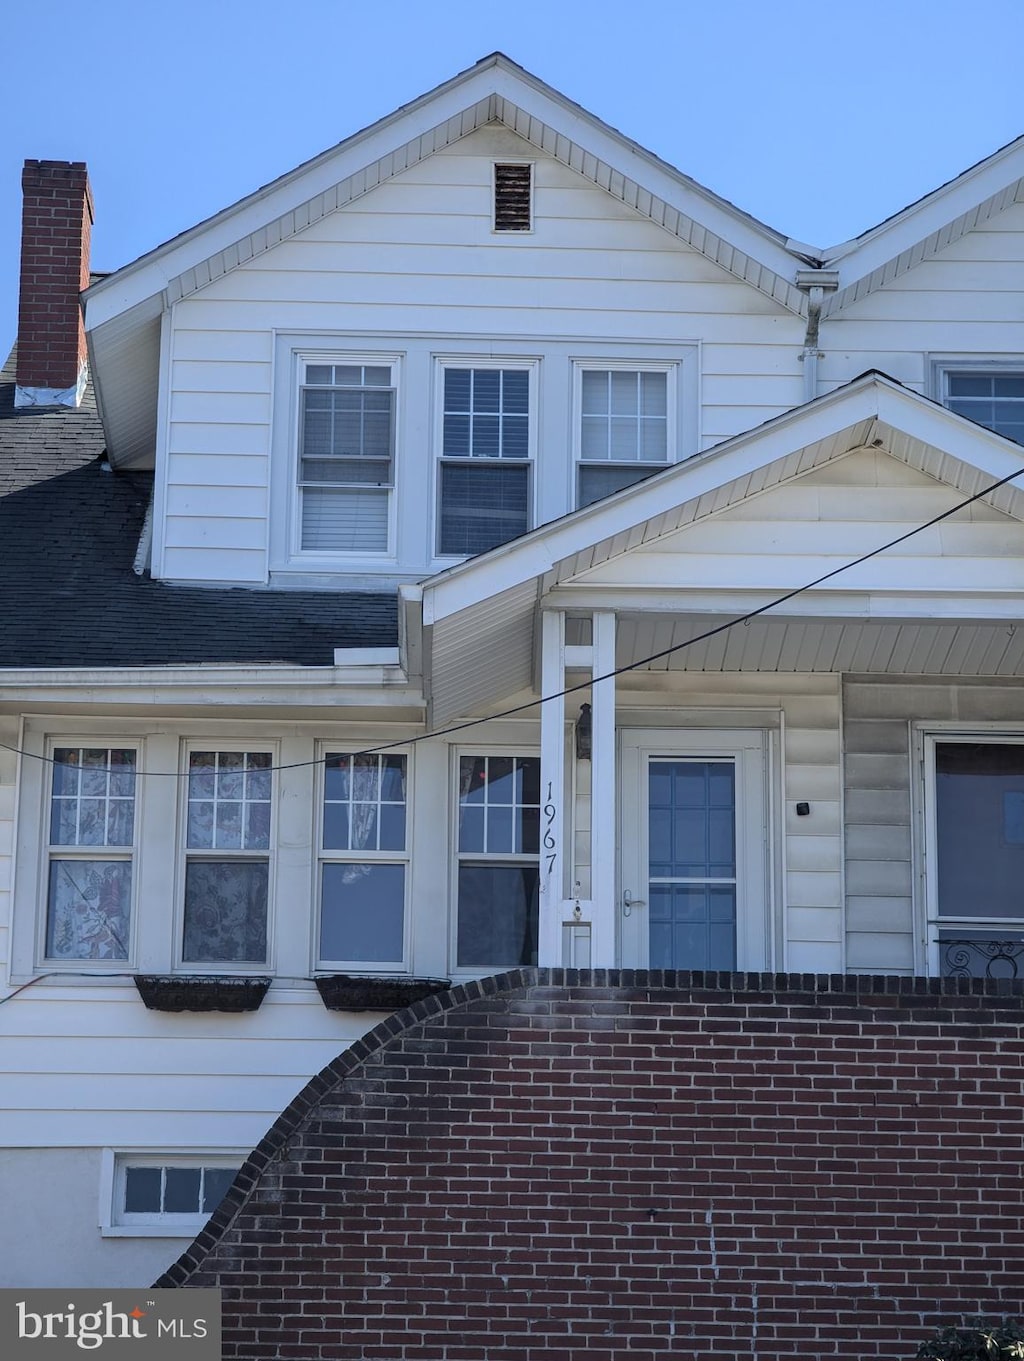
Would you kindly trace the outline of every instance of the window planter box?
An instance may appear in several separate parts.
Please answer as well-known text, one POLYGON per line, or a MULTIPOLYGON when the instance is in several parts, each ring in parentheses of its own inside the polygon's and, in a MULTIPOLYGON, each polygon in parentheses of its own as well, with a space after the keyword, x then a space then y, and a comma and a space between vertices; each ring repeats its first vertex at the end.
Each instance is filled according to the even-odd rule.
POLYGON ((315 983, 325 1006, 332 1010, 364 1011, 369 1010, 395 1011, 451 987, 451 980, 435 979, 358 977, 344 974, 317 976, 315 983))
POLYGON ((257 1010, 273 981, 267 976, 252 977, 225 975, 165 976, 135 975, 135 984, 146 1008, 170 1012, 197 1011, 244 1012, 257 1010))

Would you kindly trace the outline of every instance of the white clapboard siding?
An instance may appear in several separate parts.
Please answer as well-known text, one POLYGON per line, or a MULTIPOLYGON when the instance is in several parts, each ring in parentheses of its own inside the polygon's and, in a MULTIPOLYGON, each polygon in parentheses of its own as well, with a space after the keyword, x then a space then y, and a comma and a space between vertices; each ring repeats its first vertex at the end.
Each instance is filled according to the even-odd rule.
POLYGON ((921 390, 928 391, 932 376, 926 371, 926 357, 935 354, 1020 355, 1024 348, 1019 331, 1024 289, 1024 204, 1013 204, 942 250, 823 322, 820 340, 826 357, 819 368, 823 391, 874 366, 921 390))
MULTIPOLYGON (((585 358, 590 344, 613 356, 615 344, 643 346, 646 358, 658 358, 661 346, 699 345, 707 383, 703 413, 691 412, 694 450, 754 426, 800 402, 803 378, 797 360, 804 323, 585 180, 502 129, 484 129, 414 167, 176 304, 172 316, 162 525, 156 528, 156 569, 170 578, 265 581, 269 567, 268 538, 232 522, 250 520, 252 503, 237 505, 228 490, 239 481, 268 495, 261 514, 270 512, 271 458, 294 459, 287 419, 273 427, 286 447, 272 450, 273 403, 290 399, 287 373, 274 389, 273 334, 320 335, 320 345, 406 352, 408 337, 420 337, 420 350, 405 354, 399 397, 397 565, 400 570, 429 571, 421 508, 432 492, 431 351, 456 352, 474 336, 494 353, 495 337, 529 338, 530 352, 541 361, 541 407, 552 411, 551 394, 571 380, 566 358, 544 367, 545 337, 558 338, 585 358), (535 162, 534 230, 521 235, 491 231, 492 169, 495 157, 519 154, 535 162), (238 459, 236 479, 226 457, 238 459)), ((538 453, 542 520, 565 513, 574 484, 565 434, 568 398, 561 396, 566 417, 543 436, 538 453)))
POLYGON ((0 1137, 2 1146, 176 1146, 219 1147, 252 1145, 304 1083, 381 1018, 377 1013, 328 1013, 313 990, 272 993, 256 1013, 229 1017, 216 1013, 178 1014, 147 1011, 133 987, 56 988, 38 985, 9 1002, 0 1013, 0 1102, 4 1112, 0 1137))

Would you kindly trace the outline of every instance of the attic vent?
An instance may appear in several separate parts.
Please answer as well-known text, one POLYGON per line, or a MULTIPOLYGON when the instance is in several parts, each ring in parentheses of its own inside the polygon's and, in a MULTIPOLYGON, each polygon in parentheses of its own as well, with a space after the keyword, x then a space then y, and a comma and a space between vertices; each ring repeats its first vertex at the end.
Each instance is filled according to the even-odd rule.
POLYGON ((494 231, 530 231, 532 226, 531 209, 532 165, 520 163, 508 164, 497 163, 494 167, 494 231))

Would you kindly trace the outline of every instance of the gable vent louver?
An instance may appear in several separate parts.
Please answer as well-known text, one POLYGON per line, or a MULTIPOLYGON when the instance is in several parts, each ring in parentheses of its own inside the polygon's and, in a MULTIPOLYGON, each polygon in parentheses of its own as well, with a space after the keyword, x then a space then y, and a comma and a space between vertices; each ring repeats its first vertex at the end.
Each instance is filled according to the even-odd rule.
POLYGON ((494 167, 494 231, 530 231, 532 227, 532 165, 520 163, 496 163, 494 167))

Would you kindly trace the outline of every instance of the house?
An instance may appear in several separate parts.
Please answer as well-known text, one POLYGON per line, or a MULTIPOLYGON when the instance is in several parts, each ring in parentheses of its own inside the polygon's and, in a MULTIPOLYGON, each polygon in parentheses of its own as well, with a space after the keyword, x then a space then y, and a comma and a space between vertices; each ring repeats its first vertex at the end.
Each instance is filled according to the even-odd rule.
POLYGON ((834 976, 871 975, 900 998, 924 979, 1016 976, 1024 923, 1017 887, 1024 869, 1024 494, 1019 488, 1024 400, 1024 139, 854 240, 827 251, 793 242, 702 188, 498 53, 115 273, 89 279, 90 192, 84 165, 27 161, 19 338, 0 390, 0 897, 5 998, 1 1006, 3 1285, 143 1284, 165 1271, 201 1227, 246 1156, 308 1080, 409 1001, 423 1019, 490 995, 480 981, 517 969, 647 971, 834 976))

